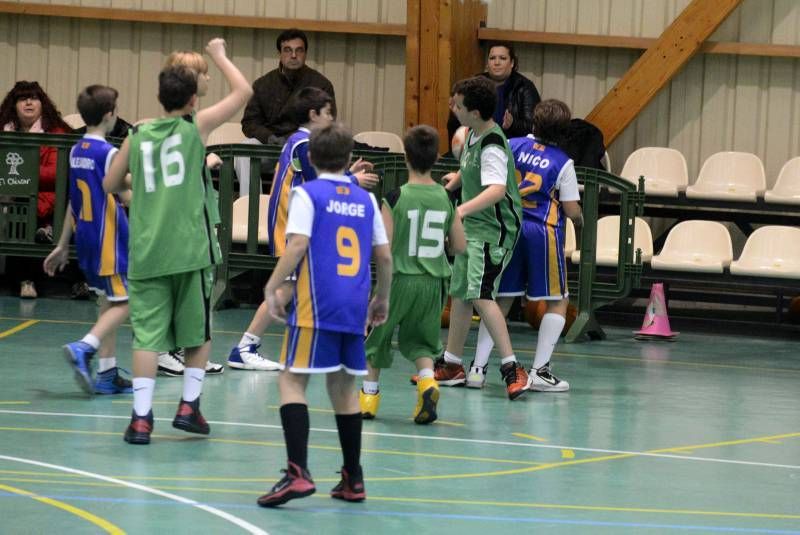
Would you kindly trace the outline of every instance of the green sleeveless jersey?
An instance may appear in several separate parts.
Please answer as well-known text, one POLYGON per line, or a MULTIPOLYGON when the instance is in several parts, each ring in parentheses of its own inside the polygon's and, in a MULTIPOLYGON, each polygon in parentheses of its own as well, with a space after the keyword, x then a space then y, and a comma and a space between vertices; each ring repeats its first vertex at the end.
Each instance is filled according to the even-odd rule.
POLYGON ((220 262, 221 254, 214 227, 219 218, 212 187, 205 163, 205 149, 192 115, 183 117, 163 118, 134 128, 130 137, 129 165, 132 178, 133 197, 130 209, 129 261, 128 278, 134 280, 199 270, 220 262))
POLYGON ((498 203, 468 216, 464 220, 464 226, 467 239, 485 242, 511 250, 516 243, 522 217, 521 208, 521 200, 517 183, 513 155, 509 148, 507 139, 497 124, 477 138, 470 130, 461 153, 460 166, 462 186, 461 199, 462 204, 478 196, 485 188, 481 183, 481 152, 491 146, 497 146, 507 154, 507 171, 506 194, 498 203))
POLYGON ((411 275, 420 275, 425 274, 438 278, 450 278, 451 272, 445 250, 445 239, 453 223, 454 209, 444 188, 440 185, 406 184, 386 195, 383 201, 391 210, 393 222, 393 234, 391 247, 393 260, 393 272, 411 275))

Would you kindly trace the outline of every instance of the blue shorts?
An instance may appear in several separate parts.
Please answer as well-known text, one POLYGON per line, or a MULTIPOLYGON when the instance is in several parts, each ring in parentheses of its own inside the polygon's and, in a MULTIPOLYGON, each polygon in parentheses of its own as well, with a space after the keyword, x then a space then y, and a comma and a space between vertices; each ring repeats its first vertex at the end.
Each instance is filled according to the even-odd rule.
POLYGON ((282 370, 288 368, 289 372, 306 374, 321 373, 330 373, 343 369, 351 375, 367 375, 367 369, 364 343, 365 339, 364 335, 303 327, 287 326, 284 337, 279 362, 282 370))
POLYGON ((499 296, 512 296, 525 295, 530 300, 551 300, 562 299, 568 296, 566 280, 566 268, 564 254, 564 241, 565 235, 563 223, 559 228, 537 222, 523 221, 521 232, 511 260, 502 275, 498 293, 499 296))
POLYGON ((120 302, 128 300, 128 282, 125 274, 116 274, 108 276, 100 276, 94 273, 84 272, 88 287, 98 296, 103 296, 110 302, 120 302))

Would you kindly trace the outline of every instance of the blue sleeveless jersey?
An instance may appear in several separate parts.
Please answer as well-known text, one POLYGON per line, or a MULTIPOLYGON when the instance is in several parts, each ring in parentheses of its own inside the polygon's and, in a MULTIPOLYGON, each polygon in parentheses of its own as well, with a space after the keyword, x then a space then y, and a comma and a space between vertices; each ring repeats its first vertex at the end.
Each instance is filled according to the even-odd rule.
POLYGON ((508 140, 514 157, 514 163, 521 179, 519 183, 520 196, 522 200, 523 220, 536 222, 556 227, 563 226, 564 213, 560 208, 559 195, 556 187, 559 176, 563 167, 571 159, 562 150, 554 146, 541 143, 532 136, 508 140))
POLYGON ((371 280, 370 268, 375 210, 370 194, 358 186, 326 179, 319 179, 299 186, 311 199, 314 209, 314 217, 308 251, 298 266, 293 309, 288 318, 289 325, 363 335, 365 331, 371 280))
POLYGON ((87 135, 71 148, 70 154, 69 187, 70 207, 76 223, 75 240, 79 266, 85 272, 101 276, 127 273, 128 265, 128 220, 124 209, 117 196, 103 192, 102 181, 110 164, 111 157, 116 150, 112 145, 98 137, 87 135))

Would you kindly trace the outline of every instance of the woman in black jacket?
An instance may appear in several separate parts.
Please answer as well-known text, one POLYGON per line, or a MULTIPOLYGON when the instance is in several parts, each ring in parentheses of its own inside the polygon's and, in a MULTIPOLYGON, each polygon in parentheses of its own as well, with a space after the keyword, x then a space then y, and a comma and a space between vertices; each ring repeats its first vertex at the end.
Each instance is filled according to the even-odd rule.
MULTIPOLYGON (((532 132, 532 121, 534 108, 541 100, 539 93, 532 81, 518 72, 518 61, 513 46, 509 43, 498 42, 489 44, 487 58, 487 70, 479 74, 493 80, 497 85, 497 104, 494 115, 495 122, 500 125, 508 138, 526 136, 532 132)), ((460 125, 455 116, 451 113, 448 122, 449 139, 460 125)))

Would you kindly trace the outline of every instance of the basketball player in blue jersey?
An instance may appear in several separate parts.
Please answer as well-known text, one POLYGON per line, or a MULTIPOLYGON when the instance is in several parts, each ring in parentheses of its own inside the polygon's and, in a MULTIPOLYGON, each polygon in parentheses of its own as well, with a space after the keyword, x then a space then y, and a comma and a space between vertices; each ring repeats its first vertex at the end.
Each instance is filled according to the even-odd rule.
POLYGON ((318 179, 298 186, 291 195, 286 232, 288 239, 285 250, 265 288, 265 297, 270 315, 287 323, 280 359, 279 387, 281 396, 280 415, 287 447, 288 465, 283 478, 258 500, 259 506, 272 507, 315 493, 316 488, 307 467, 309 419, 305 393, 310 374, 327 374, 327 389, 334 409, 344 461, 340 481, 331 491, 332 498, 360 502, 366 498, 360 461, 362 419, 354 377, 367 374, 364 335, 367 324, 378 325, 386 322, 392 273, 392 256, 376 199, 344 176, 353 146, 352 136, 342 125, 335 123, 312 132, 309 142, 309 158, 319 173, 318 179), (287 315, 283 299, 278 293, 286 278, 294 273, 297 279, 291 310, 287 315), (375 259, 377 283, 370 302, 370 259, 375 259))
MULTIPOLYGON (((554 376, 550 371, 550 359, 565 324, 565 317, 569 301, 568 296, 564 252, 565 216, 571 218, 577 227, 582 225, 582 215, 579 203, 579 192, 573 161, 555 144, 570 122, 570 111, 565 103, 553 99, 543 101, 535 108, 533 120, 535 134, 509 140, 521 181, 519 185, 523 210, 522 232, 509 265, 503 273, 498 294, 502 312, 507 314, 515 296, 524 296, 529 300, 546 300, 547 308, 539 328, 536 351, 528 382, 528 390, 548 392, 561 392, 569 390, 569 383, 554 376)), ((467 386, 479 388, 484 384, 486 366, 493 344, 486 327, 481 322, 475 358, 467 378, 467 386)))
MULTIPOLYGON (((267 224, 270 252, 275 257, 281 257, 286 247, 286 227, 290 193, 293 188, 317 178, 317 174, 308 157, 308 143, 311 130, 328 126, 333 122, 332 99, 324 90, 308 86, 300 91, 293 104, 294 120, 301 126, 285 143, 276 166, 270 194, 267 217, 267 224)), ((258 352, 261 342, 261 335, 271 323, 266 303, 262 302, 238 344, 230 352, 227 362, 228 366, 235 369, 272 371, 280 369, 278 363, 265 358, 258 352)), ((371 172, 372 165, 360 159, 350 166, 348 176, 352 182, 369 189, 377 183, 378 176, 371 172)), ((294 287, 292 280, 287 280, 277 292, 285 303, 291 298, 294 287)))
POLYGON ((128 222, 126 214, 118 196, 103 192, 102 180, 117 150, 104 139, 114 127, 117 119, 116 110, 117 90, 99 85, 92 85, 83 90, 78 97, 77 107, 87 127, 86 135, 70 150, 69 187, 70 206, 66 215, 59 242, 44 262, 44 270, 52 276, 67 264, 69 243, 75 225, 75 242, 79 265, 90 287, 99 297, 99 318, 92 328, 80 341, 69 343, 63 347, 66 359, 73 368, 78 385, 87 393, 112 394, 131 392, 131 382, 120 376, 115 357, 117 328, 128 318, 129 312, 126 274, 127 270, 128 222), (91 359, 98 353, 97 378, 93 380, 91 359))

